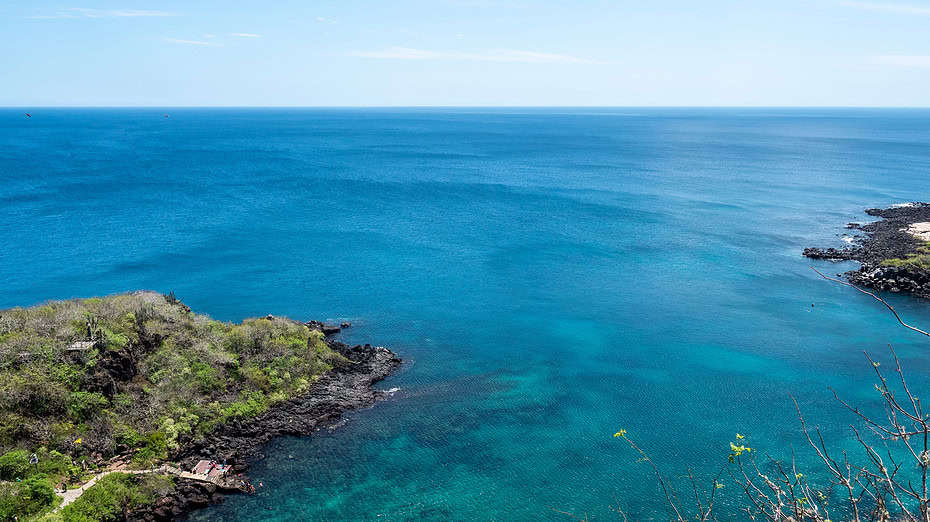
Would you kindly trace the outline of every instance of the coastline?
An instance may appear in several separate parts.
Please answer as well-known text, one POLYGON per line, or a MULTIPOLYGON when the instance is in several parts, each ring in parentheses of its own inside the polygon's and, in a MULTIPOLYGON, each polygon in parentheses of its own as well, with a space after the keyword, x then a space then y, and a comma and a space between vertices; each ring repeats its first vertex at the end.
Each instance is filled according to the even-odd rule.
MULTIPOLYGON (((390 396, 389 392, 374 389, 373 385, 395 372, 403 361, 385 347, 374 347, 368 344, 351 346, 328 337, 325 343, 354 363, 334 368, 320 378, 306 394, 276 405, 266 412, 252 419, 234 422, 218 429, 205 438, 182 447, 175 456, 184 469, 190 469, 198 460, 225 459, 230 466, 230 473, 242 475, 246 481, 250 461, 263 457, 261 450, 267 443, 279 436, 310 436, 313 432, 336 425, 345 413, 373 406, 376 402, 390 396)), ((126 519, 140 521, 161 521, 178 519, 193 511, 222 501, 225 494, 246 493, 242 490, 224 489, 212 484, 179 478, 174 492, 127 514, 126 519)))
POLYGON ((860 263, 860 268, 843 273, 850 283, 882 291, 907 294, 930 300, 930 242, 927 232, 930 228, 930 203, 914 202, 895 205, 883 209, 875 208, 864 210, 867 215, 880 218, 876 221, 863 224, 852 222, 846 225, 846 229, 860 231, 865 234, 843 238, 851 246, 839 249, 810 247, 804 249, 803 256, 813 259, 840 261, 855 261, 860 263))
POLYGON ((246 473, 264 444, 280 435, 305 436, 336 423, 345 412, 370 406, 391 394, 372 387, 397 369, 402 361, 387 348, 342 343, 333 337, 351 324, 331 325, 316 321, 303 322, 270 315, 229 324, 194 312, 172 294, 138 291, 102 297, 46 302, 37 306, 0 310, 0 484, 9 486, 0 499, 0 518, 52 516, 48 520, 175 520, 191 511, 222 500, 223 493, 255 492, 246 473))

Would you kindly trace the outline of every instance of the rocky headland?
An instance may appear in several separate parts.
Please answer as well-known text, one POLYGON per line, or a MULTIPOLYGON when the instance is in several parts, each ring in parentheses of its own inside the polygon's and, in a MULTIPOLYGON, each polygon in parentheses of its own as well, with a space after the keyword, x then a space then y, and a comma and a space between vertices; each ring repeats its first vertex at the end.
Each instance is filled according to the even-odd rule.
POLYGON ((372 387, 399 367, 401 360, 387 348, 364 345, 350 346, 337 340, 336 335, 350 324, 332 325, 316 321, 302 322, 270 315, 234 323, 218 321, 194 312, 172 295, 142 291, 99 298, 53 301, 34 307, 0 311, 0 519, 85 520, 175 520, 196 509, 221 500, 224 494, 254 491, 247 474, 250 461, 261 457, 262 447, 280 435, 304 436, 338 423, 345 412, 370 406, 388 394, 372 387))
POLYGON ((859 269, 846 272, 845 276, 852 284, 884 291, 905 293, 930 299, 930 203, 914 202, 881 209, 866 209, 865 214, 881 219, 864 224, 848 223, 845 228, 862 233, 852 237, 850 246, 843 248, 805 248, 802 254, 808 258, 841 261, 858 261, 860 265, 859 269))
MULTIPOLYGON (((367 345, 350 346, 328 337, 325 342, 334 350, 346 357, 352 364, 337 367, 327 373, 304 395, 274 406, 268 411, 254 418, 239 422, 232 422, 203 439, 184 445, 176 456, 183 468, 189 469, 200 460, 226 461, 230 466, 229 474, 242 475, 246 481, 250 460, 265 457, 261 452, 264 444, 279 436, 306 436, 316 431, 336 425, 346 412, 367 407, 387 396, 388 392, 374 389, 373 385, 388 376, 400 366, 401 360, 389 349, 367 345)), ((175 520, 189 512, 222 501, 224 494, 249 493, 245 488, 225 489, 212 484, 179 478, 174 492, 153 502, 127 513, 126 520, 153 521, 175 520)), ((323 324, 313 321, 307 324, 322 330, 323 324)), ((333 326, 325 326, 332 334, 339 331, 333 326)))

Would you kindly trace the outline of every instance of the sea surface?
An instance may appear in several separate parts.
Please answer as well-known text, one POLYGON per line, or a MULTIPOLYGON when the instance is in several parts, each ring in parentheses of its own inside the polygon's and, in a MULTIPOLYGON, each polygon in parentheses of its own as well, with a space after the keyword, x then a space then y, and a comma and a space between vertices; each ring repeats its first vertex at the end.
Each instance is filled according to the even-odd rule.
MULTIPOLYGON (((615 432, 624 428, 688 499, 691 488, 681 478, 690 468, 703 486, 723 468, 717 506, 728 519, 746 502, 724 466, 737 431, 761 455, 812 462, 790 397, 795 397, 810 425, 820 425, 831 448, 857 450, 847 425, 857 420, 836 403, 829 389, 881 416, 866 349, 887 366, 891 342, 920 389, 930 386, 930 342, 898 326, 882 306, 848 288, 820 279, 799 252, 806 246, 842 246, 846 222, 868 220, 862 209, 930 198, 930 110, 796 109, 47 109, 0 109, 0 308, 145 288, 175 293, 194 309, 228 321, 269 314, 353 322, 343 341, 387 345, 406 361, 401 371, 378 386, 400 389, 385 403, 349 415, 343 426, 305 438, 278 438, 251 470, 258 494, 234 497, 192 515, 193 520, 568 520, 562 511, 595 520, 615 520, 619 506, 631 519, 667 519, 663 496, 647 464, 615 432)), ((930 327, 929 304, 901 296, 889 296, 906 320, 930 327)), ((856 266, 818 261, 814 265, 833 274, 856 266)))

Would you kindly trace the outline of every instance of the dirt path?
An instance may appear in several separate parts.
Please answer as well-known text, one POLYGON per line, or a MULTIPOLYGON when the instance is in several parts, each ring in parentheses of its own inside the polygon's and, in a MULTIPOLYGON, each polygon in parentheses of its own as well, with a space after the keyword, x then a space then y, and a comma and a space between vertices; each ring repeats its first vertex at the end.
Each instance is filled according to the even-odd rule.
POLYGON ((100 479, 109 474, 114 473, 140 474, 160 472, 165 471, 165 466, 152 470, 129 470, 115 469, 109 470, 99 473, 79 488, 69 489, 64 492, 57 492, 58 496, 63 498, 62 502, 55 511, 59 510, 73 502, 83 494, 85 490, 91 487, 100 479))
POLYGON ((112 473, 140 474, 157 473, 161 473, 173 475, 186 479, 215 484, 221 486, 225 486, 220 481, 180 470, 181 469, 168 465, 163 465, 157 468, 148 470, 129 470, 120 468, 107 470, 97 474, 90 480, 78 488, 69 489, 64 492, 56 492, 57 495, 63 499, 62 502, 54 511, 60 510, 77 500, 86 490, 95 484, 103 477, 112 473))

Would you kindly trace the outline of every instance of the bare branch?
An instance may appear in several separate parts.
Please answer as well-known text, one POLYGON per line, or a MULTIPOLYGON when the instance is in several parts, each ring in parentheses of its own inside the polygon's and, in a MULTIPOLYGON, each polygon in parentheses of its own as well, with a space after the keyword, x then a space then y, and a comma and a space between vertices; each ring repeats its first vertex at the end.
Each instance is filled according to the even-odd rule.
POLYGON ((835 278, 827 276, 812 266, 809 268, 825 279, 839 283, 850 287, 860 292, 872 297, 883 304, 889 309, 900 324, 907 328, 924 335, 930 337, 930 333, 910 325, 904 322, 893 307, 881 297, 874 293, 863 289, 856 286, 851 283, 835 278))

